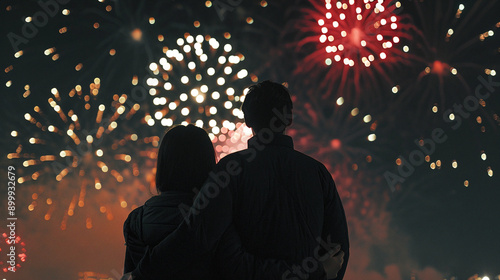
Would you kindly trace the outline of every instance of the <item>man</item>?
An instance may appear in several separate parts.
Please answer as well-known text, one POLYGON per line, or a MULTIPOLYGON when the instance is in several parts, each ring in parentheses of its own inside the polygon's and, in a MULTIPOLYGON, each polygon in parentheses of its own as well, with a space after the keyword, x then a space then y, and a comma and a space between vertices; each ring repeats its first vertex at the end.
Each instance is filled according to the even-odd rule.
MULTIPOLYGON (((232 223, 238 234, 245 250, 258 258, 284 260, 294 265, 287 267, 280 267, 281 279, 326 279, 325 270, 320 256, 328 250, 329 244, 339 243, 344 254, 344 261, 336 279, 343 279, 349 256, 349 246, 347 226, 344 210, 331 175, 321 163, 293 149, 293 140, 284 134, 285 128, 292 123, 292 103, 289 92, 283 85, 266 81, 250 87, 242 108, 247 126, 252 128, 254 135, 248 142, 248 149, 227 156, 219 162, 200 192, 184 222, 171 234, 146 254, 132 274, 135 279, 157 279, 164 275, 173 274, 177 271, 188 269, 190 260, 201 253, 213 251, 224 244, 219 244, 219 240, 232 223)), ((223 275, 241 275, 237 279, 253 279, 245 274, 254 272, 246 269, 242 259, 235 255, 232 271, 223 271, 223 275)))

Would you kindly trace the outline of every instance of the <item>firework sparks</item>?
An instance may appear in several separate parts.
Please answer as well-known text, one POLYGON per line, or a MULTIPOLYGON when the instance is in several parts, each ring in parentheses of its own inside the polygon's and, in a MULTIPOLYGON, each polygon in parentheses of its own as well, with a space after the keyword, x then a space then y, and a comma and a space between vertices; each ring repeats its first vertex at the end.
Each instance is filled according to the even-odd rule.
POLYGON ((498 49, 498 41, 494 41, 493 37, 500 24, 496 18, 486 16, 486 14, 497 9, 498 3, 494 1, 476 1, 468 6, 455 1, 444 2, 440 1, 422 1, 413 3, 417 16, 415 20, 417 28, 415 30, 416 34, 410 50, 411 56, 417 63, 417 78, 407 82, 403 82, 393 87, 393 93, 399 94, 408 102, 418 102, 418 108, 423 108, 428 112, 436 113, 440 110, 452 106, 454 102, 461 101, 472 91, 467 80, 483 73, 490 76, 496 76, 495 62, 488 58, 498 49))
MULTIPOLYGON (((31 124, 26 131, 12 131, 11 135, 19 144, 16 151, 8 154, 7 158, 24 166, 24 170, 27 174, 18 178, 18 184, 47 179, 56 181, 56 191, 52 192, 50 188, 43 188, 41 184, 33 190, 33 202, 27 207, 32 212, 37 205, 39 194, 44 193, 44 202, 50 207, 44 218, 49 221, 55 208, 54 203, 57 197, 62 200, 70 201, 65 216, 72 216, 76 206, 83 207, 88 196, 98 196, 100 192, 115 192, 116 185, 140 175, 139 166, 142 160, 152 159, 156 156, 148 154, 154 153, 149 147, 158 146, 159 138, 155 136, 140 138, 132 129, 122 126, 118 127, 120 121, 132 119, 141 106, 127 101, 127 95, 114 95, 111 107, 97 102, 100 86, 100 79, 96 78, 90 85, 88 94, 79 84, 66 95, 62 95, 55 87, 51 91, 53 97, 48 99, 49 106, 35 106, 33 112, 24 114, 25 119, 31 124), (136 151, 137 147, 142 147, 134 156, 131 151, 136 151)), ((127 202, 118 196, 119 203, 123 208, 127 207, 127 202)), ((64 218, 61 228, 65 228, 67 218, 64 218)), ((91 228, 91 220, 87 220, 87 228, 91 228)), ((102 203, 98 203, 102 208, 102 203)))
MULTIPOLYGON (((235 139, 248 132, 242 128, 240 132, 234 133, 242 124, 243 114, 240 107, 249 84, 257 81, 257 77, 249 73, 243 66, 245 57, 232 49, 229 33, 225 33, 225 38, 220 41, 213 37, 200 35, 193 36, 187 33, 184 37, 177 40, 178 49, 169 49, 165 51, 165 57, 161 58, 158 63, 150 63, 151 76, 146 82, 151 88, 150 93, 153 97, 153 103, 156 107, 151 114, 147 113, 144 119, 147 124, 151 126, 158 124, 168 127, 177 124, 185 124, 192 123, 200 127, 209 127, 209 135, 213 142, 221 145, 227 141, 236 141, 235 139)), ((228 148, 220 148, 216 147, 220 155, 227 154, 228 148)))
POLYGON ((359 164, 373 161, 371 153, 366 147, 377 138, 375 133, 377 126, 377 122, 373 120, 370 114, 363 115, 357 107, 351 107, 346 102, 343 97, 339 97, 333 107, 320 106, 314 98, 300 104, 304 104, 293 113, 296 114, 292 127, 288 130, 288 134, 294 138, 297 148, 305 153, 315 157, 326 165, 330 171, 338 164, 348 162, 354 170, 358 170, 359 164))
MULTIPOLYGON (((97 76, 105 80, 114 80, 116 83, 104 85, 117 87, 129 86, 134 77, 141 76, 146 73, 147 63, 156 59, 155 55, 160 53, 168 39, 166 33, 187 29, 187 25, 181 23, 183 19, 187 18, 192 12, 189 5, 161 1, 153 3, 126 0, 122 1, 99 0, 84 3, 72 2, 62 6, 57 5, 56 9, 47 26, 38 29, 36 37, 44 40, 44 44, 35 44, 30 40, 24 40, 16 46, 17 48, 8 64, 2 66, 13 76, 23 73, 19 81, 11 80, 8 86, 20 86, 22 78, 26 76, 43 76, 48 73, 40 73, 40 68, 50 69, 51 74, 54 69, 64 69, 58 78, 69 80, 72 83, 81 83, 81 80, 97 76), (74 79, 77 72, 79 80, 74 79)), ((30 4, 20 4, 13 7, 8 14, 14 16, 26 10, 33 10, 30 4)), ((21 17, 25 19, 23 23, 32 25, 36 18, 33 14, 19 14, 17 18, 21 17)), ((12 29, 22 30, 21 26, 12 29)))
POLYGON ((345 94, 348 84, 353 84, 356 93, 361 93, 361 84, 370 85, 377 84, 380 77, 387 81, 392 81, 387 72, 390 66, 400 63, 407 54, 399 46, 402 40, 409 37, 406 31, 412 27, 407 23, 398 14, 401 7, 401 2, 356 0, 342 1, 335 1, 326 0, 323 5, 311 0, 313 8, 304 10, 306 16, 298 22, 300 24, 299 31, 306 36, 298 42, 298 47, 303 49, 306 45, 314 44, 314 51, 305 57, 298 71, 302 72, 317 71, 322 71, 324 78, 319 87, 326 89, 326 97, 332 95, 335 84, 338 95, 345 94))
MULTIPOLYGON (((223 21, 229 13, 234 11, 235 9, 239 10, 237 14, 241 14, 241 10, 247 10, 241 7, 244 3, 243 4, 243 0, 231 1, 222 1, 218 0, 214 1, 205 1, 205 7, 209 8, 213 8, 217 14, 220 20, 223 21)), ((250 25, 254 23, 254 18, 250 16, 245 16, 244 19, 245 23, 250 25)), ((263 0, 258 2, 259 7, 266 8, 269 4, 267 1, 263 0)))
MULTIPOLYGON (((86 21, 91 26, 95 33, 96 38, 106 38, 103 40, 99 41, 97 45, 98 49, 103 51, 94 52, 103 58, 107 55, 113 63, 108 65, 114 68, 121 66, 130 71, 131 76, 127 77, 130 80, 133 76, 137 76, 143 73, 136 73, 137 69, 142 70, 146 67, 145 62, 154 60, 155 54, 160 52, 164 46, 166 38, 166 32, 179 27, 180 24, 170 24, 181 17, 192 12, 187 5, 159 2, 147 6, 145 1, 100 1, 104 4, 91 9, 83 9, 83 16, 92 15, 93 22, 86 21), (105 34, 108 36, 101 36, 105 34)), ((100 61, 96 57, 93 64, 96 65, 95 61, 100 61)), ((123 75, 123 70, 119 74, 123 75)))
POLYGON ((450 127, 459 132, 446 131, 447 139, 446 145, 436 145, 435 151, 424 153, 418 163, 408 163, 409 157, 408 152, 396 159, 396 164, 400 169, 410 164, 414 167, 422 165, 430 172, 440 174, 446 173, 459 180, 453 184, 464 187, 477 186, 477 182, 491 182, 494 172, 494 164, 492 160, 499 152, 490 148, 491 139, 495 139, 500 119, 494 110, 496 100, 481 98, 471 86, 479 83, 478 74, 483 79, 495 79, 497 62, 490 56, 497 51, 498 43, 495 39, 495 33, 500 25, 497 18, 488 16, 492 11, 498 10, 498 2, 486 1, 477 1, 468 4, 455 1, 420 1, 412 6, 415 10, 416 35, 410 51, 416 62, 413 78, 403 77, 406 81, 394 86, 393 91, 401 101, 397 110, 415 110, 409 115, 408 123, 414 122, 418 139, 409 142, 414 146, 403 148, 413 150, 414 155, 420 149, 425 148, 424 139, 430 136, 429 126, 422 125, 422 117, 438 126, 450 127), (458 146, 461 146, 460 152, 456 152, 458 146))

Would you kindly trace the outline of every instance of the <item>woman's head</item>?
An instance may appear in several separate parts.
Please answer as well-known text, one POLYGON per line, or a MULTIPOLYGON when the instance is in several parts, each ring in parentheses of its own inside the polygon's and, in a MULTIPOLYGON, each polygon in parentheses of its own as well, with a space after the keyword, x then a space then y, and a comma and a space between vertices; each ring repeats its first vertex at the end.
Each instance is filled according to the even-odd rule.
POLYGON ((202 129, 192 125, 186 126, 176 126, 169 130, 164 136, 161 142, 158 154, 156 177, 156 188, 159 193, 167 191, 185 191, 189 192, 194 188, 200 188, 210 172, 215 166, 215 154, 213 146, 206 132, 202 129))

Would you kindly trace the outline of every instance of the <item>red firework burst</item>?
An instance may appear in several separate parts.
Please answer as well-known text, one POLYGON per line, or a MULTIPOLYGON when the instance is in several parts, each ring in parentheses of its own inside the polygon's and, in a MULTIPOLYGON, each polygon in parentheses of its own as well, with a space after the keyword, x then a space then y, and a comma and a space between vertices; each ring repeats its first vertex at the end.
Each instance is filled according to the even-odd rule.
POLYGON ((402 61, 407 55, 403 49, 398 47, 403 39, 410 39, 407 30, 411 28, 411 24, 407 23, 402 16, 398 15, 401 10, 401 2, 378 0, 359 0, 339 1, 325 0, 324 4, 320 4, 316 1, 311 1, 314 8, 305 10, 305 19, 299 20, 300 26, 299 30, 307 35, 298 44, 298 49, 310 44, 314 44, 313 52, 306 56, 299 70, 301 72, 318 70, 324 72, 325 77, 320 84, 321 88, 326 88, 326 96, 331 95, 335 85, 340 96, 344 93, 348 84, 353 84, 355 94, 360 92, 362 83, 366 85, 377 84, 379 76, 387 81, 391 80, 387 72, 396 64, 402 61))

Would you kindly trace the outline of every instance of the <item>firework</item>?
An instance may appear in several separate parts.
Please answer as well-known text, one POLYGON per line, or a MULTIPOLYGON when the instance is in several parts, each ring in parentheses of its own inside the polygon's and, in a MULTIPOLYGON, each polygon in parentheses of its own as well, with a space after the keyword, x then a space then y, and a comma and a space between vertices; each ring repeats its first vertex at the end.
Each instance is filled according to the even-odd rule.
MULTIPOLYGON (((23 77, 43 76, 47 75, 47 80, 52 80, 48 74, 59 70, 58 78, 66 80, 74 84, 98 75, 104 80, 111 80, 115 82, 104 86, 112 86, 114 90, 129 86, 132 80, 147 73, 147 63, 156 59, 155 54, 160 54, 168 38, 166 34, 176 33, 182 34, 180 30, 186 30, 188 23, 186 19, 192 17, 189 5, 160 1, 153 3, 145 1, 115 1, 103 0, 83 3, 77 2, 72 2, 65 5, 57 5, 53 14, 44 26, 40 27, 34 39, 17 44, 13 56, 17 59, 4 66, 12 75, 22 75, 19 81, 11 80, 10 85, 20 84, 27 84, 33 81, 23 81, 23 77), (43 44, 36 44, 31 41, 43 40, 43 44), (40 68, 50 70, 40 74, 40 68)), ((40 7, 29 4, 25 7, 21 4, 4 13, 12 14, 24 19, 23 25, 33 25, 36 20, 34 14, 40 7), (32 13, 26 11, 36 11, 32 13)), ((12 30, 18 33, 22 31, 23 26, 13 26, 12 30)))
POLYGON ((480 98, 472 85, 476 86, 481 83, 478 78, 486 80, 495 78, 496 74, 495 68, 496 62, 491 57, 498 45, 494 40, 494 33, 500 25, 495 17, 488 16, 499 3, 488 1, 476 1, 465 5, 455 1, 421 1, 409 7, 415 7, 416 39, 411 46, 410 52, 415 60, 415 72, 402 79, 407 81, 393 87, 393 92, 399 95, 400 101, 398 109, 408 126, 414 127, 412 137, 417 138, 404 141, 409 144, 399 150, 408 150, 395 160, 399 170, 409 164, 413 170, 421 166, 429 172, 441 174, 445 173, 453 178, 453 185, 463 187, 475 186, 492 183, 495 163, 492 159, 497 159, 498 151, 491 141, 496 138, 500 119, 494 111, 496 103, 495 97, 480 98), (412 158, 413 163, 408 162, 411 154, 417 155, 428 140, 431 135, 431 131, 443 126, 447 143, 435 145, 431 152, 423 153, 420 159, 412 158))
POLYGON ((489 13, 498 10, 498 1, 476 1, 466 5, 456 1, 415 1, 413 6, 408 6, 415 9, 416 18, 415 39, 410 46, 411 58, 415 60, 416 78, 409 79, 406 75, 398 80, 404 81, 393 87, 393 93, 398 94, 407 102, 416 104, 420 114, 422 109, 428 112, 436 113, 440 110, 451 107, 454 103, 463 101, 465 97, 473 92, 468 81, 472 79, 477 83, 476 79, 479 74, 496 76, 495 66, 497 63, 490 57, 497 52, 498 42, 493 39, 495 32, 500 26, 500 22, 494 17, 488 17, 489 13))
POLYGON ((227 32, 221 42, 212 36, 192 35, 186 33, 184 37, 177 40, 178 49, 168 49, 158 63, 150 63, 151 77, 147 80, 155 109, 150 109, 151 114, 147 113, 144 119, 149 126, 160 125, 168 127, 177 124, 186 124, 191 123, 201 127, 208 127, 210 138, 215 142, 224 142, 228 139, 233 139, 241 133, 232 134, 242 124, 243 114, 240 109, 248 84, 257 81, 257 77, 249 73, 244 67, 244 56, 234 50, 230 40, 231 35, 227 32))
POLYGON ((372 142, 376 141, 376 133, 377 123, 370 114, 362 114, 358 108, 350 105, 345 101, 343 97, 339 97, 335 105, 331 107, 319 105, 318 100, 310 98, 306 101, 297 102, 302 105, 294 110, 295 117, 291 128, 287 130, 287 133, 294 138, 297 149, 316 158, 325 164, 329 170, 334 170, 336 165, 348 162, 357 171, 359 164, 373 161, 369 146, 373 147, 372 142))
MULTIPOLYGON (((91 38, 95 38, 97 42, 91 41, 92 45, 97 43, 97 51, 92 52, 93 57, 86 67, 99 67, 101 59, 106 59, 109 63, 104 64, 108 67, 105 72, 117 73, 120 68, 119 75, 123 75, 126 69, 128 73, 128 81, 135 77, 143 74, 147 65, 147 61, 153 61, 156 54, 161 52, 166 41, 166 33, 173 33, 175 29, 187 29, 187 21, 184 25, 180 19, 188 17, 192 12, 188 5, 183 5, 176 3, 168 3, 161 1, 152 4, 145 1, 99 1, 103 3, 95 7, 82 9, 81 16, 93 19, 84 21, 89 25, 84 27, 93 29, 91 38)), ((96 69, 91 69, 92 74, 96 69)))
POLYGON ((299 0, 251 1, 236 0, 238 1, 217 0, 215 1, 205 1, 205 6, 209 11, 201 15, 204 22, 209 22, 209 30, 207 29, 204 33, 213 34, 219 31, 227 31, 231 33, 234 41, 238 42, 238 50, 245 53, 252 66, 252 73, 260 77, 266 76, 268 79, 281 80, 289 76, 290 67, 286 64, 292 64, 289 54, 284 54, 282 35, 283 29, 283 24, 288 21, 288 10, 297 5, 299 0))
POLYGON ((302 37, 297 45, 297 49, 312 49, 311 53, 307 54, 297 69, 297 73, 308 73, 312 71, 321 77, 320 88, 325 89, 325 97, 344 95, 352 89, 357 97, 362 89, 372 88, 379 84, 379 79, 391 82, 389 71, 393 65, 398 64, 407 56, 400 45, 403 39, 409 39, 407 30, 411 28, 410 24, 405 22, 399 14, 401 7, 401 2, 385 1, 369 1, 365 0, 333 1, 327 0, 321 5, 317 0, 310 1, 314 8, 304 9, 304 18, 295 23, 302 37))
MULTIPOLYGON (((49 208, 44 217, 50 220, 56 204, 62 201, 69 203, 65 216, 72 216, 75 211, 75 206, 83 207, 86 203, 86 197, 91 197, 90 204, 97 203, 100 213, 106 213, 106 209, 102 209, 105 200, 108 204, 118 201, 123 208, 128 207, 123 194, 117 191, 117 186, 125 181, 127 183, 139 176, 141 163, 156 158, 152 148, 158 146, 159 138, 155 136, 149 137, 138 137, 143 131, 134 126, 128 127, 120 123, 124 121, 131 124, 140 104, 129 102, 127 95, 114 95, 110 107, 96 101, 100 90, 100 79, 96 78, 90 85, 88 92, 78 85, 66 95, 62 95, 55 87, 51 91, 53 97, 48 99, 48 106, 35 106, 32 112, 26 113, 24 117, 29 124, 24 128, 12 131, 11 135, 18 144, 16 151, 8 154, 7 158, 18 164, 22 164, 24 175, 17 178, 20 185, 31 181, 33 202, 27 207, 32 212, 42 199, 49 208), (96 198, 107 195, 101 193, 114 193, 114 196, 107 196, 108 200, 96 198)), ((91 229, 91 223, 89 219, 86 226, 91 229)), ((61 228, 67 223, 64 218, 61 228)), ((108 215, 108 219, 113 217, 108 215)))

